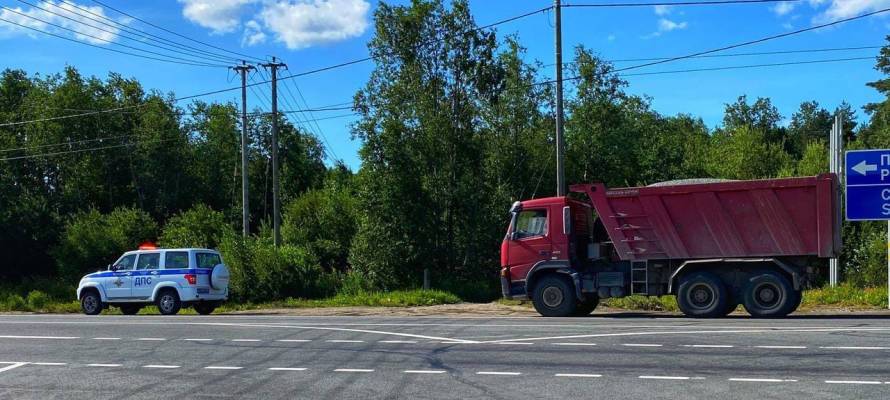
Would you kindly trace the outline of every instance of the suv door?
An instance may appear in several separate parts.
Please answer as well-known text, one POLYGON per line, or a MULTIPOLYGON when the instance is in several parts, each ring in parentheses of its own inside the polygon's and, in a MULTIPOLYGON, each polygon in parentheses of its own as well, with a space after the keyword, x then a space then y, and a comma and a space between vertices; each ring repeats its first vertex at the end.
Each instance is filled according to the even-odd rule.
POLYGON ((548 231, 550 225, 548 221, 548 213, 546 208, 528 209, 520 211, 514 219, 507 245, 508 251, 508 263, 512 280, 524 280, 532 266, 539 261, 551 258, 552 246, 548 231))
POLYGON ((132 278, 133 272, 136 262, 137 254, 130 254, 122 257, 115 263, 111 275, 105 278, 103 284, 108 300, 128 298, 132 296, 132 278))
POLYGON ((136 267, 133 278, 133 287, 132 296, 138 298, 150 298, 153 293, 153 289, 159 280, 159 273, 161 254, 160 252, 147 252, 145 253, 140 253, 136 263, 136 267))

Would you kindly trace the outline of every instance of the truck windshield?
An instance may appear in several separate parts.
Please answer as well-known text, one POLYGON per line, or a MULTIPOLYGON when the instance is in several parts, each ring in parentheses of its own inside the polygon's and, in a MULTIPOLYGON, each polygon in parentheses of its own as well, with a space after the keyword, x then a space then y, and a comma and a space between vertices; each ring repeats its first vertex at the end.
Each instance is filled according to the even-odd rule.
POLYGON ((537 236, 543 236, 546 234, 547 222, 547 214, 546 210, 523 210, 517 216, 514 231, 514 237, 518 239, 537 236))

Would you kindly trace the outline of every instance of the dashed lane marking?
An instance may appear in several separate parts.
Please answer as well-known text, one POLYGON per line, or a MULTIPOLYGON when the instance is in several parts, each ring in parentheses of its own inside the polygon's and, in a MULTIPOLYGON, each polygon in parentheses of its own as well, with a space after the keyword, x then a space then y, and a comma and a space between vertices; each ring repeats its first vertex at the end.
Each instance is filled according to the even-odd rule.
POLYGON ((29 364, 32 364, 30 365, 47 366, 63 366, 67 365, 67 363, 57 362, 34 362, 29 364))
POLYGON ((176 365, 157 365, 151 364, 153 365, 144 365, 143 368, 162 369, 173 369, 180 368, 180 366, 176 365))
POLYGON ((180 340, 186 341, 199 342, 212 341, 215 339, 205 338, 185 338, 180 340))
POLYGON ((385 340, 381 341, 378 341, 378 343, 397 344, 416 344, 417 342, 418 341, 402 340, 385 340))
POLYGON ((348 372, 365 373, 374 372, 374 369, 352 369, 345 368, 341 369, 335 369, 334 372, 348 372))
POLYGON ((48 339, 63 340, 67 340, 80 339, 80 337, 60 336, 36 336, 14 335, 0 335, 0 339, 48 339))
POLYGON ((510 376, 518 376, 522 374, 519 372, 511 372, 489 371, 480 371, 475 373, 477 374, 475 375, 489 375, 510 376))
POLYGON ((404 373, 411 374, 442 374, 447 372, 444 370, 406 370, 402 372, 404 373))
POLYGON ((230 341, 235 342, 259 342, 262 340, 258 339, 233 339, 230 341))
POLYGON ((326 342, 333 343, 364 343, 364 340, 326 340, 326 342))
POLYGON ((682 376, 658 376, 644 375, 637 378, 641 379, 645 379, 666 380, 687 380, 691 379, 690 377, 682 376))
POLYGON ((278 339, 280 340, 276 340, 276 342, 295 343, 311 342, 310 341, 312 340, 304 339, 278 339))
POLYGON ((600 374, 590 374, 570 373, 558 373, 553 376, 560 377, 569 377, 590 378, 599 378, 603 376, 600 374))
POLYGON ((233 366, 206 366, 208 367, 204 367, 204 369, 213 370, 238 370, 243 369, 243 367, 233 366))
POLYGON ((863 347, 857 346, 825 346, 823 347, 818 347, 821 349, 847 350, 886 350, 890 349, 890 347, 877 347, 861 346, 863 347))
POLYGON ((267 370, 274 371, 304 371, 308 369, 306 368, 286 367, 271 367, 267 370))
POLYGON ((807 346, 792 346, 772 345, 763 345, 759 346, 754 346, 755 348, 768 349, 807 349, 807 346))
POLYGON ((880 381, 869 381, 847 380, 826 380, 825 383, 832 384, 852 384, 871 385, 882 384, 882 382, 880 381))
POLYGON ((120 367, 123 365, 121 364, 110 364, 96 363, 93 363, 89 364, 85 364, 89 367, 120 367))
POLYGON ((792 379, 787 379, 765 378, 729 378, 728 381, 741 382, 755 382, 774 383, 795 382, 799 381, 792 379))
POLYGON ((663 345, 661 344, 648 344, 628 343, 624 343, 626 344, 621 344, 622 346, 631 347, 663 347, 663 345))
POLYGON ((732 348, 735 346, 731 345, 683 345, 684 347, 697 348, 732 348))

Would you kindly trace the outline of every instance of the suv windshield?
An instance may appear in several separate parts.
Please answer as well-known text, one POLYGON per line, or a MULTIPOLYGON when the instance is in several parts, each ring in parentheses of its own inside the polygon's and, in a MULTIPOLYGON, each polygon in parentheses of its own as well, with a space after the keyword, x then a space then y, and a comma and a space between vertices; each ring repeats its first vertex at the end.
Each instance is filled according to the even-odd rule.
POLYGON ((206 268, 210 269, 214 268, 217 264, 221 264, 221 260, 219 255, 214 253, 195 253, 196 258, 197 268, 206 268))

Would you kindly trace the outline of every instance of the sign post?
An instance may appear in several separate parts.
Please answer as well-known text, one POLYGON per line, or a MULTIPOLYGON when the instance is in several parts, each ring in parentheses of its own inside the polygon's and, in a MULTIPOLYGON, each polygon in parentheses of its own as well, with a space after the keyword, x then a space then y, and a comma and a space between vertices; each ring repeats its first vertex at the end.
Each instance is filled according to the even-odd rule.
POLYGON ((850 221, 887 220, 887 251, 888 299, 890 299, 890 149, 880 149, 878 150, 867 150, 847 151, 845 156, 846 198, 846 219, 850 221))

